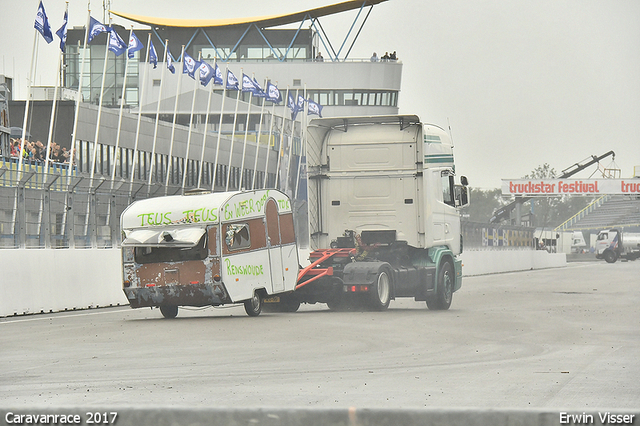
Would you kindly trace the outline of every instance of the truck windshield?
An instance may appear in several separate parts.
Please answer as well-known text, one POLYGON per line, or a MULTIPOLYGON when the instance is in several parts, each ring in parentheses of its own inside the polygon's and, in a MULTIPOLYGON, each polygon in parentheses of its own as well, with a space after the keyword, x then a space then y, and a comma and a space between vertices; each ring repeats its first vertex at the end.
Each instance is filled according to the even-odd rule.
POLYGON ((175 262, 193 260, 203 260, 208 256, 207 241, 207 235, 206 232, 195 246, 186 248, 170 247, 153 247, 149 246, 145 247, 135 247, 135 262, 141 264, 150 263, 171 262, 175 262))
POLYGON ((605 240, 609 239, 608 238, 608 234, 606 233, 600 233, 597 238, 598 241, 605 240))

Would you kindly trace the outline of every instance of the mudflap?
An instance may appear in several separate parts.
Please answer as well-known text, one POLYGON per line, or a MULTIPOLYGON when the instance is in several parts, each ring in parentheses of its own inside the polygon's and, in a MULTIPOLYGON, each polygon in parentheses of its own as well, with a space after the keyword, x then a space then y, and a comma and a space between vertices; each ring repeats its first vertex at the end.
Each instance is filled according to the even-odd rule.
POLYGON ((455 286, 454 284, 453 292, 454 292, 460 289, 462 284, 462 263, 461 259, 457 258, 454 258, 455 281, 455 286))
POLYGON ((388 267, 390 271, 392 269, 387 262, 353 262, 345 265, 343 272, 343 281, 345 285, 370 285, 376 282, 378 274, 382 267, 388 267))

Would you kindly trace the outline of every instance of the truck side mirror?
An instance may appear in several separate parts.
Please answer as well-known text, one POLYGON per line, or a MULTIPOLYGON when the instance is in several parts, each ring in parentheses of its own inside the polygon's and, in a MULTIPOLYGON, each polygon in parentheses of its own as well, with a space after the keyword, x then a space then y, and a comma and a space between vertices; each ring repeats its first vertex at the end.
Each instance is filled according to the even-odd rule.
POLYGON ((468 188, 467 186, 459 185, 455 185, 455 195, 456 207, 464 207, 468 205, 469 205, 469 195, 468 188))

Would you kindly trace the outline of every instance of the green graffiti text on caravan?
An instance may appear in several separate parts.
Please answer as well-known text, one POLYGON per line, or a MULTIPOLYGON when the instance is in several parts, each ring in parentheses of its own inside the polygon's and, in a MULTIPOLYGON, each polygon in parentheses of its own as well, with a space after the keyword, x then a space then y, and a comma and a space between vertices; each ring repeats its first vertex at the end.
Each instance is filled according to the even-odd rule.
POLYGON ((178 219, 171 219, 172 212, 159 212, 143 213, 136 216, 142 221, 141 222, 140 226, 150 226, 165 225, 206 222, 218 222, 217 212, 217 208, 209 208, 203 207, 203 208, 187 210, 182 212, 182 216, 178 219))
POLYGON ((245 265, 236 265, 232 264, 230 259, 226 257, 225 262, 226 266, 227 274, 231 276, 236 275, 242 275, 255 276, 264 275, 264 265, 253 265, 249 264, 245 265))
POLYGON ((230 220, 235 218, 237 219, 245 217, 251 214, 262 213, 266 202, 269 197, 269 190, 267 190, 265 194, 258 198, 251 198, 230 204, 226 204, 223 209, 224 213, 224 220, 230 220))

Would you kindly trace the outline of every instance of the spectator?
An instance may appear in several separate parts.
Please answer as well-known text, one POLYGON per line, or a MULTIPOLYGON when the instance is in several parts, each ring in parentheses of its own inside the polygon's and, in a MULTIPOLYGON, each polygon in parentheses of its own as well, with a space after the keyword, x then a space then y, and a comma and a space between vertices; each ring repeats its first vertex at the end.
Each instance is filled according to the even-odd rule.
POLYGON ((323 62, 324 60, 323 56, 322 56, 321 52, 318 52, 317 57, 316 55, 315 61, 319 62, 323 62))
POLYGON ((396 51, 394 51, 389 57, 389 58, 391 61, 395 61, 397 60, 396 51))
POLYGON ((386 62, 387 61, 390 59, 388 52, 385 52, 385 54, 386 55, 382 56, 382 60, 386 62))
POLYGON ((371 62, 378 62, 379 58, 377 56, 376 52, 373 52, 373 56, 372 54, 370 61, 371 59, 371 62))

